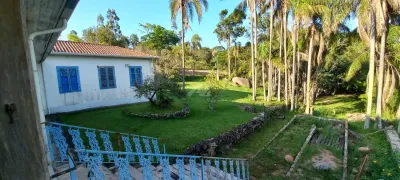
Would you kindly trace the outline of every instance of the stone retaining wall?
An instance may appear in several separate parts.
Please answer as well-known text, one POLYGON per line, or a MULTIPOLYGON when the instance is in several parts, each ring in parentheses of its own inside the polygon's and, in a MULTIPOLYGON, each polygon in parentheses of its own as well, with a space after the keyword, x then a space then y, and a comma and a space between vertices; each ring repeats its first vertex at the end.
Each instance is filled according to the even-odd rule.
POLYGON ((140 117, 148 119, 170 119, 183 118, 189 115, 191 111, 189 107, 190 106, 185 106, 182 110, 171 113, 159 114, 140 114, 127 111, 129 110, 124 110, 124 113, 129 116, 140 117))
POLYGON ((251 135, 255 133, 255 131, 263 127, 265 123, 272 120, 276 117, 283 114, 285 107, 283 106, 274 106, 265 109, 265 112, 261 113, 256 117, 255 117, 247 123, 238 126, 227 132, 221 134, 216 137, 204 140, 196 144, 190 146, 184 153, 186 155, 207 155, 211 156, 215 155, 215 152, 220 152, 222 148, 227 146, 234 145, 240 141, 240 140, 245 139, 251 135))

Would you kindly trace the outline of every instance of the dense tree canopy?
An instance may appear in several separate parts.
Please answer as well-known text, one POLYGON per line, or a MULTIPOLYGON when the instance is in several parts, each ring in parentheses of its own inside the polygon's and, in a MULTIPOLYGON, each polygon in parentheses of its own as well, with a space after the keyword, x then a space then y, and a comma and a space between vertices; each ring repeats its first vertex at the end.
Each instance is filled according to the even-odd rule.
POLYGON ((146 34, 141 37, 141 45, 142 45, 150 49, 151 49, 155 50, 159 52, 163 49, 171 49, 172 46, 177 44, 179 41, 178 35, 173 31, 172 30, 168 30, 163 27, 159 25, 151 24, 141 24, 140 26, 142 27, 145 33, 146 34))

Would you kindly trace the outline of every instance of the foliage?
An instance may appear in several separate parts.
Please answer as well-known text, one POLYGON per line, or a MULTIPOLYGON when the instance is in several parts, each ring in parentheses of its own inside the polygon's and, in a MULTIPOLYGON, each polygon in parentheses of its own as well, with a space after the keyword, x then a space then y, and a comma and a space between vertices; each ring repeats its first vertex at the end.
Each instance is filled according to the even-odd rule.
POLYGON ((139 45, 140 41, 138 36, 136 35, 138 34, 131 34, 131 37, 130 35, 129 40, 131 44, 130 44, 132 47, 133 48, 137 47, 139 45))
POLYGON ((159 25, 152 24, 146 23, 148 24, 140 24, 146 34, 141 37, 141 45, 142 45, 150 49, 155 50, 159 52, 164 49, 171 49, 172 46, 177 44, 179 42, 179 38, 177 34, 174 31, 165 29, 165 28, 159 25))
POLYGON ((74 30, 72 30, 67 36, 68 40, 74 42, 81 42, 82 41, 78 36, 76 31, 74 30))
POLYGON ((128 47, 130 42, 128 38, 122 34, 121 29, 120 31, 119 21, 120 19, 116 13, 117 12, 113 9, 108 9, 107 14, 107 21, 105 25, 104 22, 104 17, 100 14, 97 19, 97 26, 90 27, 86 29, 83 30, 83 34, 82 38, 84 42, 99 44, 112 45, 123 47, 128 47))
POLYGON ((144 80, 143 85, 136 85, 134 90, 138 98, 144 97, 148 99, 153 106, 157 106, 163 108, 170 107, 174 101, 173 96, 180 99, 186 97, 186 92, 181 89, 179 84, 167 75, 160 73, 155 73, 154 77, 148 77, 144 80))
POLYGON ((214 112, 216 103, 220 100, 223 87, 219 81, 217 81, 216 77, 215 72, 212 71, 207 75, 206 80, 205 99, 208 105, 208 107, 212 112, 213 110, 214 112))
POLYGON ((170 0, 170 6, 169 6, 171 14, 171 19, 173 27, 176 27, 176 19, 178 14, 181 14, 182 23, 183 25, 182 30, 187 31, 185 30, 190 29, 189 21, 192 21, 194 16, 194 11, 196 12, 199 23, 200 22, 202 18, 203 14, 203 10, 207 11, 208 9, 208 1, 206 0, 170 0))

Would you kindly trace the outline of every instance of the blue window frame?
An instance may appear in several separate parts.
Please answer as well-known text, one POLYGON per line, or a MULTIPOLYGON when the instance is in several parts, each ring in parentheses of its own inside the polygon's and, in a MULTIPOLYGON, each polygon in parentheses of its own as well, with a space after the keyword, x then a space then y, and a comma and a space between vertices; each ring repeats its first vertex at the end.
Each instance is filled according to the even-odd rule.
POLYGON ((79 74, 79 70, 78 66, 57 66, 56 69, 57 69, 58 83, 59 87, 59 91, 60 93, 79 92, 81 91, 80 79, 79 74))
POLYGON ((143 83, 142 67, 140 66, 131 66, 129 67, 130 83, 131 87, 134 87, 136 85, 142 85, 143 83))
POLYGON ((116 88, 116 84, 115 71, 114 66, 105 66, 101 67, 98 67, 98 71, 99 81, 100 89, 107 89, 116 88))

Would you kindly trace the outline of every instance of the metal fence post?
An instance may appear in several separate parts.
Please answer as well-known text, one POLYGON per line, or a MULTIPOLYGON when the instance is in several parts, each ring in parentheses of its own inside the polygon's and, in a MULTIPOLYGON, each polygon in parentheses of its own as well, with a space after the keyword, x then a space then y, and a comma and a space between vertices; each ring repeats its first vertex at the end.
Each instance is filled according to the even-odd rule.
MULTIPOLYGON (((68 156, 69 169, 70 168, 71 169, 75 167, 75 165, 71 157, 72 156, 68 156)), ((74 170, 70 172, 70 176, 71 180, 76 180, 77 179, 76 175, 76 171, 75 173, 76 170, 74 170)))
POLYGON ((249 165, 249 161, 247 159, 247 180, 250 180, 249 165))
POLYGON ((47 145, 48 149, 47 149, 49 152, 51 162, 52 161, 54 161, 54 154, 52 144, 50 132, 50 130, 49 126, 47 126, 45 127, 47 138, 47 143, 48 143, 47 145))
POLYGON ((201 158, 201 174, 202 180, 206 179, 204 177, 204 160, 205 159, 201 158))

